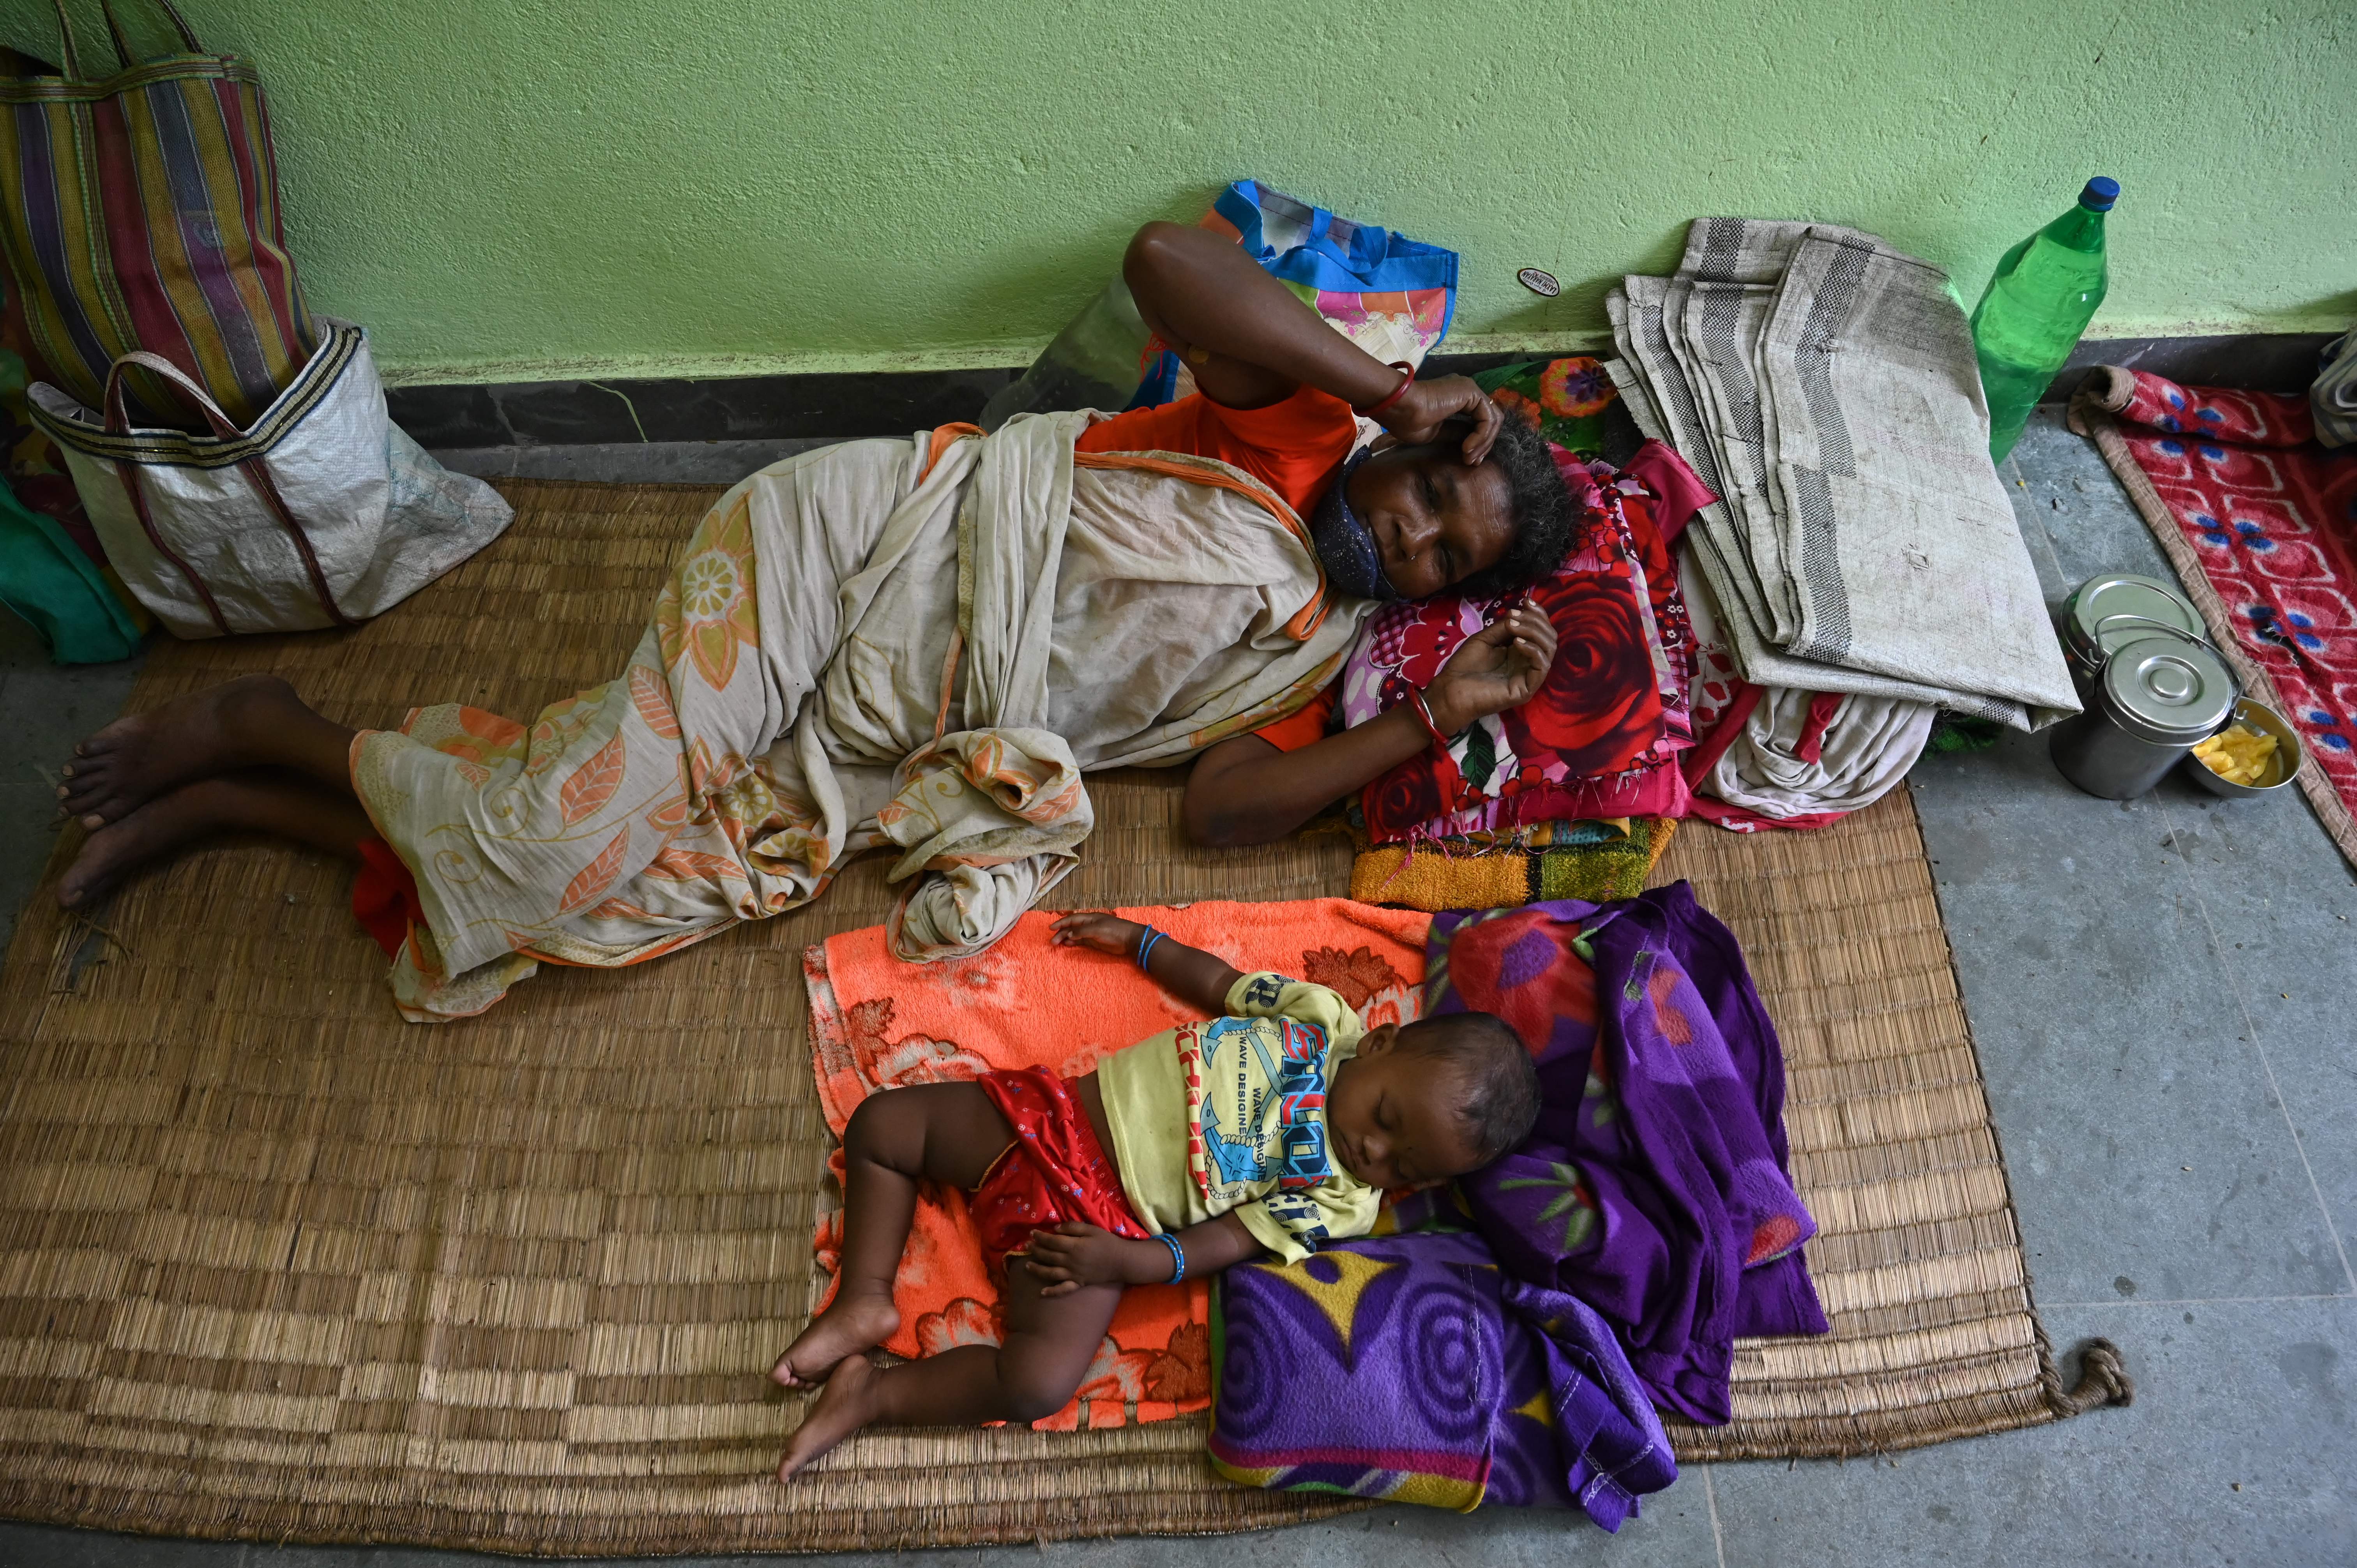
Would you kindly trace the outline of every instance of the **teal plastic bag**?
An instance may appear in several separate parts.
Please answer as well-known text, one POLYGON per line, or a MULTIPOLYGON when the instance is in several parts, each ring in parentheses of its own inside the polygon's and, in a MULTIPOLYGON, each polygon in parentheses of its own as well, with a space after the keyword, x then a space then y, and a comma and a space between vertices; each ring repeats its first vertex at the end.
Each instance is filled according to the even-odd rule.
POLYGON ((139 647, 142 634, 100 572, 53 520, 24 507, 5 483, 0 481, 0 602, 33 627, 42 639, 55 662, 65 664, 104 662, 126 658, 139 647))

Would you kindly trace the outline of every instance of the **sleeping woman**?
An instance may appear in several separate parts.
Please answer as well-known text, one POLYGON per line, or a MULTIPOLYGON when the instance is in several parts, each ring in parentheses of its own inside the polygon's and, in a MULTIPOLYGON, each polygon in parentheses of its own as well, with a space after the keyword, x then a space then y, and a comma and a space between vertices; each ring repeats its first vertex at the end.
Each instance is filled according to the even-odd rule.
POLYGON ((1070 869, 1092 821, 1082 772, 1200 757, 1184 801, 1189 831, 1207 843, 1273 839, 1424 747, 1536 692, 1555 652, 1547 618, 1519 604, 1458 650, 1416 702, 1326 738, 1329 693, 1361 623, 1384 599, 1512 591, 1547 576, 1566 553, 1571 503, 1541 440, 1461 377, 1422 381, 1357 349, 1232 243, 1208 231, 1152 223, 1131 242, 1124 274, 1148 325, 1191 366, 1198 393, 1157 409, 1020 417, 993 435, 962 425, 802 453, 733 487, 700 521, 623 672, 520 724, 457 703, 414 710, 400 730, 354 731, 314 711, 282 680, 250 676, 115 722, 76 746, 59 795, 89 835, 58 892, 67 908, 91 908, 133 868, 221 829, 266 830, 363 863, 355 905, 392 910, 393 990, 404 1016, 428 1022, 479 1013, 544 959, 606 967, 639 961, 813 898, 853 854, 890 846, 905 892, 891 921, 895 950, 913 960, 978 951, 1070 869), (1361 446, 1361 414, 1384 433, 1361 446))

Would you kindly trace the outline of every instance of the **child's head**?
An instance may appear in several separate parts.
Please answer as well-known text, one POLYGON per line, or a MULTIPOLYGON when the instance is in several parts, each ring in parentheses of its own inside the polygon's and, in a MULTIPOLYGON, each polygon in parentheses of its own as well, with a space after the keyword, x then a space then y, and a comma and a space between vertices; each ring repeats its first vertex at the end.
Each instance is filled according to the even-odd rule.
POLYGON ((1394 1188, 1465 1174, 1491 1163, 1526 1138, 1539 1113, 1540 1090, 1535 1068, 1519 1037, 1502 1020, 1486 1012, 1452 1013, 1405 1026, 1383 1026, 1368 1033, 1331 1085, 1325 1119, 1336 1159, 1357 1178, 1377 1187, 1394 1188))

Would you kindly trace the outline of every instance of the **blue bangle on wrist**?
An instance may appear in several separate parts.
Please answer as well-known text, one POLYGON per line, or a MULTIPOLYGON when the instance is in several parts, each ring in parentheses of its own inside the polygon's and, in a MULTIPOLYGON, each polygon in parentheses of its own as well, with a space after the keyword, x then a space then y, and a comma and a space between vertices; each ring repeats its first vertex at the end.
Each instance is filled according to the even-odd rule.
POLYGON ((1141 929, 1135 961, 1141 971, 1146 971, 1152 949, 1164 938, 1164 933, 1150 926, 1146 926, 1141 929))
POLYGON ((1159 1233, 1155 1238, 1165 1245, 1171 1254, 1174 1264, 1174 1271, 1169 1283, 1178 1283, 1185 1278, 1186 1271, 1186 1256, 1182 1246, 1176 1237, 1168 1233, 1159 1233))

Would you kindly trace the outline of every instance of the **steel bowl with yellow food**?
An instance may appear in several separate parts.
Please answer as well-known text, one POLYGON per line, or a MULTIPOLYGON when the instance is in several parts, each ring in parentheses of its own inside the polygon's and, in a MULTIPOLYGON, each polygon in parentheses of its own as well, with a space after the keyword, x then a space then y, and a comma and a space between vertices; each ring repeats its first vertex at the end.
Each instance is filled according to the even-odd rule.
POLYGON ((2298 771, 2303 753, 2300 740, 2291 722, 2263 703, 2245 697, 2238 701, 2227 727, 2193 747, 2182 765, 2200 786, 2225 799, 2268 795, 2289 785, 2298 771))

